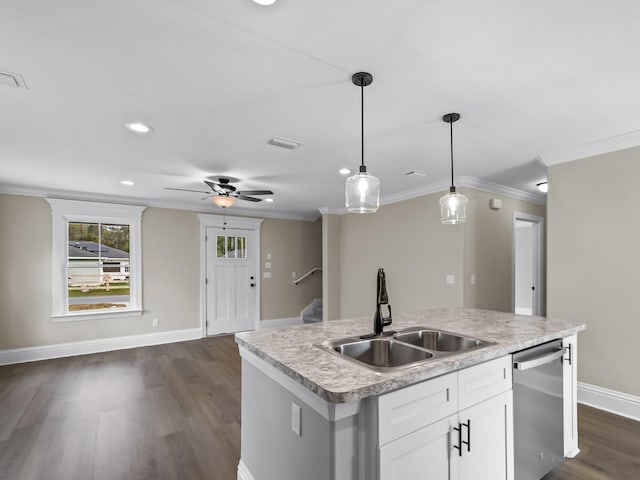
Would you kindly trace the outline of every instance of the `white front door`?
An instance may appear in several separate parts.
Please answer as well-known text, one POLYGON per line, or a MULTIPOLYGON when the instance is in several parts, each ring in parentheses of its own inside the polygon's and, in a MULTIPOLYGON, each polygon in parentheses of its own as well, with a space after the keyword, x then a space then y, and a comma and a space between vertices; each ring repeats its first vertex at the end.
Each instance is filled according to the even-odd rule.
POLYGON ((207 335, 212 335, 250 330, 255 328, 255 318, 257 283, 255 268, 255 234, 254 230, 218 228, 207 227, 206 232, 206 315, 207 335))

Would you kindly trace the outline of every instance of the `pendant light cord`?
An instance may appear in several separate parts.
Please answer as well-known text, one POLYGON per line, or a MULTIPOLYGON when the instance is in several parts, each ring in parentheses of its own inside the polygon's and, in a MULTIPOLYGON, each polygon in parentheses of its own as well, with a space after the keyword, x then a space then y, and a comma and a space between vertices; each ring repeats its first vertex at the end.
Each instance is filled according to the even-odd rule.
POLYGON ((451 162, 451 187, 454 187, 454 177, 453 156, 453 121, 450 121, 450 142, 451 162))
POLYGON ((364 167, 364 111, 364 85, 360 84, 361 92, 361 169, 360 169, 362 172, 362 167, 364 167))

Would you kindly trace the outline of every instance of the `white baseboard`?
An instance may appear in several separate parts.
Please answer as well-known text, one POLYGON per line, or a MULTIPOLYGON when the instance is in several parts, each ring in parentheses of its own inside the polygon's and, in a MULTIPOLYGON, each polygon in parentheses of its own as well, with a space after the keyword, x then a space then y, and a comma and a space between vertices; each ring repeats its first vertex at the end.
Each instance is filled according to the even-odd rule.
POLYGON ((192 340, 202 338, 200 328, 187 329, 129 336, 100 339, 86 341, 65 343, 6 350, 0 350, 0 365, 4 365, 50 359, 109 351, 192 340))
POLYGON ((286 318, 266 320, 261 320, 259 329, 264 329, 280 327, 286 326, 301 325, 302 321, 300 317, 289 317, 291 318, 286 318))
POLYGON ((254 477, 253 477, 248 469, 241 459, 240 460, 238 465, 237 474, 237 480, 254 480, 254 477))
POLYGON ((597 386, 584 383, 578 382, 577 388, 578 392, 578 402, 587 405, 638 421, 640 421, 640 397, 631 395, 597 386))

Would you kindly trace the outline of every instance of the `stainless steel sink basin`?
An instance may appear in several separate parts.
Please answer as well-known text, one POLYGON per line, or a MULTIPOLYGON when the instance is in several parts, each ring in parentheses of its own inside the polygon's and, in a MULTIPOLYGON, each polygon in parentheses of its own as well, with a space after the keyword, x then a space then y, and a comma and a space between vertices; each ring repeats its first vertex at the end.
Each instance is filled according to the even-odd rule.
POLYGON ((414 328, 394 334, 395 339, 406 343, 437 352, 459 352, 466 351, 482 347, 491 343, 477 339, 438 330, 430 329, 414 328))
POLYGON ((386 371, 409 367, 420 363, 433 357, 434 353, 399 342, 387 337, 376 337, 370 339, 350 338, 319 345, 320 347, 342 356, 356 361, 376 370, 386 371))
POLYGON ((379 336, 371 338, 359 337, 353 337, 321 343, 316 346, 341 358, 358 363, 379 372, 388 372, 420 365, 435 359, 484 347, 495 343, 427 327, 412 327, 397 332, 392 337, 386 336, 379 336))

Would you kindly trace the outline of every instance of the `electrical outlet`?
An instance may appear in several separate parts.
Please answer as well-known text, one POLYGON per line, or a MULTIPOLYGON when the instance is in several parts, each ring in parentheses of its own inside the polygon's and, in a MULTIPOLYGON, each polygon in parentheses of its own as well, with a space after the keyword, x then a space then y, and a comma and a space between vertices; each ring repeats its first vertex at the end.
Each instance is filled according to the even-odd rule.
POLYGON ((473 286, 476 282, 476 278, 475 274, 472 274, 470 278, 470 282, 473 286))
POLYGON ((270 269, 271 267, 271 262, 265 262, 264 267, 266 269, 270 269))
POLYGON ((292 401, 291 410, 291 430, 299 436, 301 436, 301 407, 292 401))
POLYGON ((156 318, 152 320, 152 326, 154 327, 158 327, 159 325, 159 319, 156 318))

